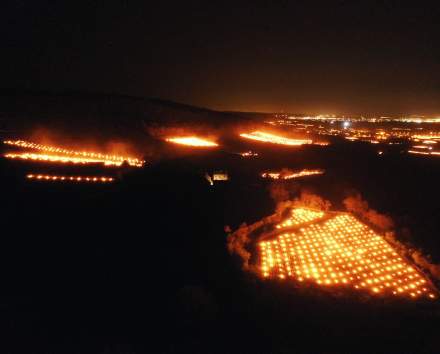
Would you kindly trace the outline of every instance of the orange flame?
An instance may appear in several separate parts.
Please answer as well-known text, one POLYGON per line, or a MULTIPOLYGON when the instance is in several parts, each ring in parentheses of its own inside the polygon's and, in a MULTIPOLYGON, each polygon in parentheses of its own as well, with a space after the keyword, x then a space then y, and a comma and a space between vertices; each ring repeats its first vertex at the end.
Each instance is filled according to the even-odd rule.
POLYGON ((108 155, 95 152, 81 151, 70 150, 58 147, 45 145, 19 140, 12 141, 7 139, 4 144, 33 150, 44 151, 44 153, 32 153, 6 154, 5 157, 10 158, 15 158, 55 162, 69 163, 79 163, 83 164, 92 163, 102 163, 107 166, 121 166, 125 160, 130 166, 138 167, 142 167, 145 162, 136 158, 127 157, 115 155, 108 155))
POLYGON ((324 286, 341 286, 350 287, 360 291, 366 291, 372 294, 389 294, 407 296, 411 298, 426 297, 432 299, 437 298, 436 290, 434 286, 412 266, 394 251, 392 247, 380 236, 349 214, 329 214, 302 208, 292 209, 291 217, 276 226, 277 229, 292 227, 290 231, 279 234, 273 239, 259 242, 262 277, 267 277, 283 279, 290 277, 300 282, 306 281, 311 282, 324 286))
POLYGON ((214 147, 218 146, 218 144, 214 142, 207 139, 194 136, 184 136, 182 137, 176 137, 166 138, 165 140, 168 142, 189 146, 198 147, 214 147))
POLYGON ((408 153, 412 154, 425 155, 430 155, 439 156, 440 154, 440 152, 438 151, 426 151, 408 150, 408 153))
POLYGON ((309 170, 305 169, 298 172, 290 172, 286 173, 278 172, 265 172, 261 174, 261 177, 265 178, 278 179, 290 179, 299 178, 312 175, 319 175, 324 173, 326 171, 322 170, 309 170))
POLYGON ((266 142, 276 144, 294 146, 299 146, 305 144, 311 144, 313 140, 307 139, 293 139, 280 136, 264 132, 259 131, 255 131, 251 133, 244 133, 240 134, 241 137, 262 142, 266 142))

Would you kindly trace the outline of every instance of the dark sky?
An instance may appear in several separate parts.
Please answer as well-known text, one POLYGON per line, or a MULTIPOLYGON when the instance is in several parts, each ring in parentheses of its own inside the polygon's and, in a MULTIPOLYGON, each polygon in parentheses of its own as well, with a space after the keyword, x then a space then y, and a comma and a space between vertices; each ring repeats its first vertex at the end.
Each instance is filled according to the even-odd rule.
POLYGON ((254 1, 250 2, 206 1, 195 2, 177 1, 93 1, 3 0, 0 6, 1 86, 5 88, 40 90, 83 90, 163 98, 217 109, 303 112, 308 113, 363 113, 396 114, 405 113, 440 114, 440 5, 425 5, 421 2, 387 1, 254 1))

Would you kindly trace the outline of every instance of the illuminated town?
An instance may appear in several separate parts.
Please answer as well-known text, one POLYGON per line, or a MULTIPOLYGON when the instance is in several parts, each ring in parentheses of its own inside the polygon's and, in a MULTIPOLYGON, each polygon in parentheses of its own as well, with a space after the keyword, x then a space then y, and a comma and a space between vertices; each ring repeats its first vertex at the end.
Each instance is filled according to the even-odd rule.
MULTIPOLYGON (((283 127, 292 133, 308 136, 315 141, 320 137, 335 138, 342 138, 351 142, 361 142, 386 146, 399 146, 410 154, 437 156, 440 155, 440 147, 436 148, 438 142, 440 142, 440 118, 428 118, 424 117, 412 118, 395 118, 387 117, 367 118, 339 117, 330 115, 306 116, 294 116, 283 114, 277 115, 273 119, 265 122, 272 126, 283 127)), ((326 142, 322 143, 314 142, 315 145, 329 145, 326 142)))

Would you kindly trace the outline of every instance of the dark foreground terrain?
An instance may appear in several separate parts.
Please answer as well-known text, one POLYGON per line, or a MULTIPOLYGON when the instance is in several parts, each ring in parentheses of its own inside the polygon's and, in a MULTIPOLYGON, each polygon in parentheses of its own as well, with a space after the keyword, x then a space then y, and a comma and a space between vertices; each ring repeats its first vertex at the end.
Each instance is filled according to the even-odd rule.
POLYGON ((433 256, 435 262, 440 260, 438 185, 440 178, 440 161, 403 155, 397 152, 378 156, 372 145, 337 143, 328 147, 313 147, 296 150, 260 148, 260 158, 247 160, 227 152, 210 152, 184 155, 160 161, 144 168, 127 172, 113 185, 75 185, 25 181, 22 174, 44 168, 42 164, 29 165, 0 159, 2 208, 0 326, 2 352, 87 353, 298 353, 306 352, 335 353, 436 353, 439 345, 440 312, 438 303, 415 303, 382 299, 371 301, 341 296, 327 296, 315 291, 304 291, 282 283, 264 283, 241 271, 239 261, 227 253, 224 225, 235 228, 243 221, 250 223, 273 212, 275 205, 269 194, 270 183, 259 178, 256 173, 266 168, 287 167, 296 168, 319 167, 327 169, 326 175, 287 183, 293 197, 305 187, 331 201, 335 209, 341 208, 341 199, 355 189, 375 208, 394 217, 398 234, 433 256), (203 178, 204 171, 227 168, 232 178, 230 182, 210 186, 203 178))

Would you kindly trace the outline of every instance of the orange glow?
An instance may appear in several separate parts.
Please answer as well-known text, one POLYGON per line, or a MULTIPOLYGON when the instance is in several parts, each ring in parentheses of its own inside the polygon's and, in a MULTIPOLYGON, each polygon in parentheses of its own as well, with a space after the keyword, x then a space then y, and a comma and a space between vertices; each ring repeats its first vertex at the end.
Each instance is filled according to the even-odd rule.
POLYGON ((425 155, 432 155, 436 156, 440 155, 440 152, 438 151, 426 151, 408 150, 408 153, 412 154, 425 155))
POLYGON ((413 135, 412 137, 413 139, 426 140, 436 140, 440 139, 440 135, 438 134, 433 134, 431 135, 413 135))
POLYGON ((137 167, 142 167, 145 162, 136 158, 127 157, 115 155, 110 155, 94 152, 70 150, 58 147, 39 144, 34 143, 21 140, 16 140, 14 141, 8 140, 3 142, 4 144, 22 148, 36 150, 44 152, 45 153, 16 153, 6 154, 5 157, 10 158, 18 158, 28 160, 34 160, 55 162, 68 163, 79 163, 83 164, 92 163, 102 163, 107 166, 121 166, 126 161, 130 166, 137 167))
POLYGON ((421 145, 414 145, 413 148, 423 149, 427 149, 432 150, 432 147, 431 146, 421 145))
POLYGON ((266 142, 276 144, 294 146, 299 146, 305 144, 311 144, 313 140, 307 139, 293 139, 280 136, 272 134, 259 131, 255 131, 251 133, 244 133, 240 134, 241 137, 262 142, 266 142))
POLYGON ((32 174, 28 174, 25 178, 32 180, 45 181, 49 181, 72 182, 79 182, 88 183, 86 182, 95 183, 107 183, 115 181, 113 177, 91 176, 70 176, 54 175, 32 174))
POLYGON ((260 175, 264 178, 279 179, 291 179, 303 177, 313 175, 319 175, 324 173, 324 170, 309 170, 305 169, 298 172, 291 172, 283 174, 282 172, 265 172, 260 175))
POLYGON ((437 291, 432 284, 403 258, 397 254, 389 244, 380 236, 349 214, 337 213, 327 213, 301 208, 293 209, 291 217, 276 226, 277 229, 285 229, 272 239, 259 242, 261 269, 261 275, 266 278, 277 278, 281 279, 292 278, 299 282, 310 282, 323 286, 346 287, 376 295, 387 295, 406 296, 410 298, 425 298, 434 299, 438 298, 437 291))
POLYGON ((212 141, 208 140, 204 138, 200 138, 195 136, 187 136, 183 137, 175 137, 164 139, 168 142, 189 146, 198 147, 214 147, 218 146, 218 144, 212 141))

